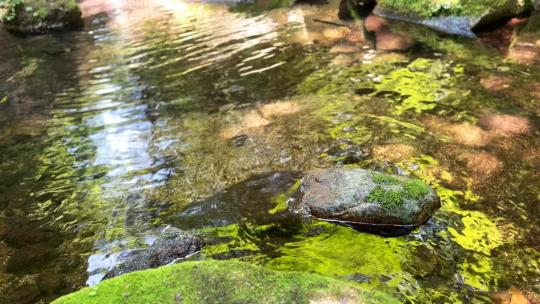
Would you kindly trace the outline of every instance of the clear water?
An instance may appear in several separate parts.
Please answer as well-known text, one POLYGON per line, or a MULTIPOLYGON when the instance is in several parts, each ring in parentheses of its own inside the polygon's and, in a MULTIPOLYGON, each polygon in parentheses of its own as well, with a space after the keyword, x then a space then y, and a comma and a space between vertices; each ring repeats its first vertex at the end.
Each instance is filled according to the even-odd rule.
POLYGON ((478 41, 440 36, 426 29, 400 23, 383 23, 375 17, 347 22, 337 19, 339 3, 276 8, 280 3, 262 2, 256 5, 149 0, 141 1, 84 1, 85 31, 47 35, 23 39, 0 33, 0 303, 45 303, 87 284, 94 284, 127 251, 149 244, 161 227, 173 225, 205 236, 209 244, 195 259, 238 259, 277 269, 300 270, 353 279, 366 288, 380 288, 410 303, 489 303, 489 294, 512 287, 540 294, 540 152, 539 113, 540 98, 539 33, 520 24, 485 30, 478 41), (430 183, 442 197, 443 207, 426 225, 404 237, 386 238, 331 224, 292 218, 280 210, 300 171, 337 166, 359 167, 416 176, 430 183))

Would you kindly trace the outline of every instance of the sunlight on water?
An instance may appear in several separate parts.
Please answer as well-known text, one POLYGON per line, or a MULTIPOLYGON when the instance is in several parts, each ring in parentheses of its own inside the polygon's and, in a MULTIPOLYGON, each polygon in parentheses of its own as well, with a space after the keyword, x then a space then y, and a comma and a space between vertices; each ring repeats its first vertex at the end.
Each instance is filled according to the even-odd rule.
MULTIPOLYGON (((200 2, 155 0, 133 1, 86 0, 81 3, 87 27, 82 31, 20 39, 1 32, 0 65, 0 101, 0 131, 0 292, 13 303, 48 301, 86 284, 95 285, 118 261, 155 240, 160 228, 171 225, 203 235, 209 243, 195 258, 239 259, 273 268, 314 272, 354 280, 366 288, 381 289, 411 303, 488 303, 490 293, 515 287, 540 293, 539 209, 540 193, 539 133, 540 69, 518 51, 498 52, 502 45, 492 46, 487 32, 479 41, 440 36, 424 28, 385 21, 373 16, 352 21, 338 20, 338 0, 324 5, 300 4, 285 8, 273 1, 250 3, 226 1, 200 2), (335 167, 358 167, 415 176, 431 184, 441 196, 443 207, 428 223, 405 237, 385 238, 336 225, 289 217, 285 207, 302 170, 335 167)), ((523 41, 538 41, 538 34, 526 32, 523 41)))

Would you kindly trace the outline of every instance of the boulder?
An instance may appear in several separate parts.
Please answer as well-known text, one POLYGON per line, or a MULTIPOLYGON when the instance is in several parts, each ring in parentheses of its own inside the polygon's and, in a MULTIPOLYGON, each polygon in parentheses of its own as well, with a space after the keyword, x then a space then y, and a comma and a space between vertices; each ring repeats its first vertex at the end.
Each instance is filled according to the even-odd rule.
POLYGON ((449 1, 440 1, 418 0, 407 1, 403 0, 380 0, 374 10, 375 14, 383 17, 420 24, 444 33, 459 35, 470 37, 476 37, 472 30, 479 26, 485 25, 504 18, 511 17, 527 12, 533 9, 533 4, 531 0, 496 0, 492 1, 488 0, 472 1, 465 0, 449 1))
POLYGON ((105 279, 114 277, 123 274, 150 268, 154 268, 171 263, 177 260, 185 258, 199 251, 204 246, 204 242, 199 238, 176 228, 171 227, 167 227, 153 244, 145 250, 137 252, 130 256, 122 263, 116 266, 106 274, 105 279))
POLYGON ((427 221, 440 206, 439 198, 434 190, 421 181, 402 176, 392 175, 360 169, 326 169, 307 172, 303 178, 297 200, 291 207, 303 214, 309 215, 323 220, 351 225, 351 226, 379 228, 384 231, 393 228, 413 229, 427 221))
POLYGON ((83 27, 82 14, 80 8, 75 0, 54 0, 50 1, 42 0, 24 0, 22 1, 13 1, 7 6, 7 10, 2 20, 6 29, 11 32, 24 35, 33 34, 38 34, 67 29, 77 29, 83 27))
POLYGON ((208 261, 193 261, 132 273, 108 280, 102 282, 96 286, 84 288, 78 291, 55 300, 53 304, 124 303, 250 303, 256 304, 277 303, 338 303, 349 304, 358 303, 373 304, 377 303, 396 304, 401 302, 393 296, 385 293, 372 287, 366 288, 352 282, 330 277, 324 277, 318 274, 287 271, 278 271, 233 260, 221 261, 210 260, 208 261))

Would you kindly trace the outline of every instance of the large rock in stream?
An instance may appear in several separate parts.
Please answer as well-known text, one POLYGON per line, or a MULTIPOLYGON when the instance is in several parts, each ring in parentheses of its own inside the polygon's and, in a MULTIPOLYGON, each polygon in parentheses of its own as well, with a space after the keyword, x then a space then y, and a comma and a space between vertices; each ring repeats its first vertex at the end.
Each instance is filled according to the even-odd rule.
POLYGON ((3 25, 9 32, 26 35, 46 33, 52 31, 71 29, 78 29, 83 27, 82 13, 76 1, 74 0, 24 0, 20 1, 14 1, 8 2, 5 14, 2 18, 3 25))
POLYGON ((460 35, 470 37, 476 37, 472 30, 477 27, 491 23, 501 19, 515 16, 532 10, 537 3, 533 4, 533 0, 476 0, 472 1, 468 0, 446 1, 414 0, 379 0, 377 5, 374 10, 375 14, 387 18, 411 22, 424 25, 438 31, 446 33, 460 35))
POLYGON ((172 263, 190 256, 201 250, 205 243, 199 238, 181 230, 173 227, 167 227, 153 244, 145 250, 136 252, 128 258, 122 263, 118 265, 108 272, 105 279, 132 272, 147 269, 154 268, 172 263))
POLYGON ((344 280, 322 276, 317 274, 286 271, 278 271, 233 260, 223 261, 211 261, 192 261, 129 274, 101 282, 99 285, 85 288, 55 300, 52 304, 86 304, 93 303, 97 304, 112 303, 165 303, 244 303, 257 304, 280 303, 333 303, 354 304, 358 303, 371 304, 383 303, 388 304, 396 304, 401 302, 392 296, 372 287, 366 288, 344 280))
POLYGON ((371 228, 376 231, 410 230, 426 222, 440 206, 439 198, 434 190, 421 181, 402 176, 385 174, 361 169, 327 169, 307 172, 302 180, 299 197, 293 207, 301 213, 315 217, 323 220, 340 223, 367 229, 371 228))

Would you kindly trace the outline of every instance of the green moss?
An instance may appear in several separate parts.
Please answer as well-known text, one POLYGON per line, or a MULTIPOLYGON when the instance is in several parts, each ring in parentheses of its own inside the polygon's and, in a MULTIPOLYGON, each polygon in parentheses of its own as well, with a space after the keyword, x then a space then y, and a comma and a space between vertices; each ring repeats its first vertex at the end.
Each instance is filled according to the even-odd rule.
MULTIPOLYGON (((507 0, 477 0, 473 1, 467 0, 381 0, 377 3, 383 7, 395 10, 405 14, 423 17, 428 17, 446 15, 476 16, 480 16, 487 11, 493 10, 503 6, 510 2, 507 0)), ((525 1, 530 3, 530 0, 525 1)))
POLYGON ((76 304, 95 303, 103 304, 108 303, 306 303, 323 301, 355 303, 399 303, 396 299, 376 291, 365 292, 356 285, 348 282, 307 273, 273 271, 265 268, 235 261, 204 261, 202 262, 187 262, 129 274, 105 281, 96 286, 84 289, 56 300, 55 304, 78 303, 76 304))
POLYGON ((393 209, 400 206, 404 203, 405 199, 402 195, 401 191, 384 189, 383 187, 377 186, 371 191, 366 199, 367 202, 376 203, 380 204, 383 208, 388 209, 393 209))
POLYGON ((56 0, 52 1, 42 0, 7 0, 5 4, 7 11, 2 20, 8 30, 23 33, 37 33, 52 29, 58 29, 70 27, 78 27, 82 25, 81 12, 77 3, 75 0, 56 0))
POLYGON ((426 184, 419 180, 412 180, 407 182, 403 185, 403 189, 407 198, 414 199, 419 199, 424 196, 429 192, 429 188, 426 184))
POLYGON ((23 3, 23 0, 7 0, 2 3, 7 9, 7 10, 4 16, 2 16, 2 22, 6 22, 11 20, 15 18, 17 7, 23 3))
POLYGON ((400 180, 396 178, 391 176, 378 173, 374 173, 372 177, 373 181, 378 184, 397 184, 401 181, 400 180))
POLYGON ((382 186, 379 184, 386 184, 395 185, 401 182, 396 178, 379 174, 373 176, 373 180, 378 184, 368 195, 366 199, 367 202, 380 204, 384 209, 393 209, 399 207, 408 200, 420 199, 429 192, 429 188, 426 184, 419 180, 411 180, 406 182, 401 185, 401 188, 395 189, 389 189, 382 186))

